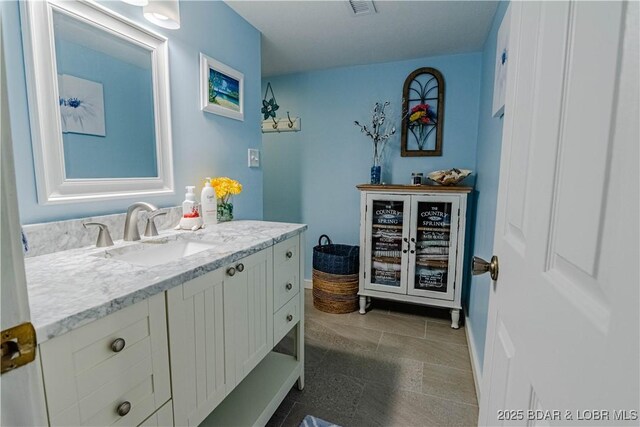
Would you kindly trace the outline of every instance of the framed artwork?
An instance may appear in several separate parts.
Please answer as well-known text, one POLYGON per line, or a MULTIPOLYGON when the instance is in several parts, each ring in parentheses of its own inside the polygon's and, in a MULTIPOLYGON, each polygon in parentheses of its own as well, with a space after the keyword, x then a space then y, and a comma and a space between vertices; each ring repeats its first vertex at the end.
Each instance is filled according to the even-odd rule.
POLYGON ((201 110, 204 111, 243 121, 244 117, 243 101, 244 91, 243 85, 244 81, 244 74, 220 62, 201 53, 200 56, 201 80, 201 110))
POLYGON ((409 75, 405 81, 403 89, 401 148, 401 157, 428 156, 442 156, 442 145, 444 114, 444 80, 442 74, 434 68, 424 67, 416 70, 409 75))
POLYGON ((62 133, 74 133, 99 136, 106 136, 103 85, 99 83, 69 75, 62 74, 58 76, 59 103, 62 129, 62 133))
POLYGON ((510 8, 508 8, 504 16, 498 31, 497 38, 494 78, 494 86, 492 112, 493 117, 501 116, 504 112, 507 71, 510 53, 508 44, 510 28, 510 8))

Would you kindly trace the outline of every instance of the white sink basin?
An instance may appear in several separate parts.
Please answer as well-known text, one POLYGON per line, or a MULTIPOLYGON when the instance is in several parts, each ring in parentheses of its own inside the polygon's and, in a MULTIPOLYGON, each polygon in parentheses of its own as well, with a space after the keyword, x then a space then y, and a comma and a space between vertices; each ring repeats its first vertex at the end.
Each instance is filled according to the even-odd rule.
POLYGON ((108 251, 104 254, 107 258, 116 259, 138 265, 149 266, 153 266, 176 261, 182 258, 207 250, 214 248, 215 244, 191 240, 175 240, 167 242, 141 242, 140 244, 128 247, 126 251, 122 251, 115 253, 117 251, 108 251))

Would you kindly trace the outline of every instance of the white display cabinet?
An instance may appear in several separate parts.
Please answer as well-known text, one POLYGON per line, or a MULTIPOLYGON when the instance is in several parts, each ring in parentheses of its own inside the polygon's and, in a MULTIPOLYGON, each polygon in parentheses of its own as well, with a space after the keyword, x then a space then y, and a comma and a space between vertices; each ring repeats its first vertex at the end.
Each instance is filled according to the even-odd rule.
POLYGON ((360 300, 360 313, 365 314, 369 297, 380 298, 430 306, 445 307, 451 309, 452 327, 458 329, 461 305, 467 195, 472 189, 468 187, 377 185, 361 185, 357 187, 361 191, 360 274, 359 292, 360 300))

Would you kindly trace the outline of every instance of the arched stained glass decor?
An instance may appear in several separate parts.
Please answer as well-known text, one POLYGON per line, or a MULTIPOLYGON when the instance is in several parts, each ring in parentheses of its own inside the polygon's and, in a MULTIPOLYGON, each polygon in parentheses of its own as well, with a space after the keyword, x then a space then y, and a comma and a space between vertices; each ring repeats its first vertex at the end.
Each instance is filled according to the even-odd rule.
POLYGON ((405 81, 403 91, 401 153, 402 157, 423 156, 442 156, 442 129, 444 117, 444 80, 441 73, 434 68, 424 67, 416 70, 409 75, 405 81))

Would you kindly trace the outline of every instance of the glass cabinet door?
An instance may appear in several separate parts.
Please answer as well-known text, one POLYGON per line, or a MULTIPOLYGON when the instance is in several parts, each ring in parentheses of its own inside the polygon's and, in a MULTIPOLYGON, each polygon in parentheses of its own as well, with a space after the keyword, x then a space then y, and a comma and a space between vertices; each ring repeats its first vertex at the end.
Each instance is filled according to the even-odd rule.
POLYGON ((396 195, 371 195, 367 197, 366 234, 366 240, 367 246, 365 258, 365 288, 379 291, 406 294, 406 280, 408 257, 408 252, 410 196, 396 195))
POLYGON ((448 300, 453 300, 456 266, 456 257, 459 199, 455 197, 443 196, 413 196, 412 199, 409 272, 408 277, 408 294, 448 300))

